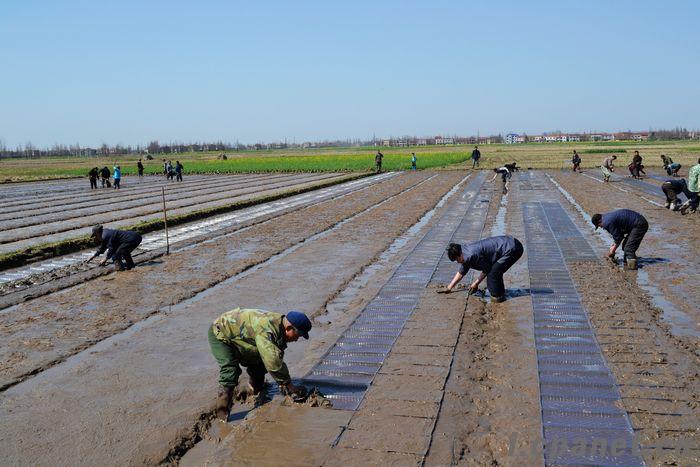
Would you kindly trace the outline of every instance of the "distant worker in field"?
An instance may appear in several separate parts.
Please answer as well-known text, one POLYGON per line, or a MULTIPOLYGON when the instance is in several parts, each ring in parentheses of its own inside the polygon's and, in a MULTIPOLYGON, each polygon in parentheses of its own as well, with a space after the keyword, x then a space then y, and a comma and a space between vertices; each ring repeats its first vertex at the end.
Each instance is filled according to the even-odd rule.
POLYGON ((475 146, 474 149, 471 154, 471 158, 473 162, 472 169, 479 166, 479 160, 481 156, 481 154, 478 148, 478 146, 475 146))
POLYGON ((500 174, 503 182, 503 194, 507 194, 508 190, 509 182, 508 182, 512 175, 511 171, 505 166, 501 167, 492 169, 495 173, 493 177, 489 182, 494 182, 497 176, 500 174))
POLYGON ((111 184, 109 180, 111 175, 110 170, 106 166, 101 169, 100 168, 101 185, 103 188, 106 187, 111 187, 111 184))
POLYGON ((184 166, 178 161, 176 161, 176 164, 174 169, 176 176, 176 180, 180 182, 184 180, 182 176, 184 168, 184 166))
POLYGON ((91 189, 97 189, 97 180, 99 176, 99 170, 97 167, 93 167, 88 173, 90 184, 91 189))
POLYGON ((682 192, 690 200, 693 195, 689 189, 685 180, 681 178, 674 178, 666 181, 660 186, 666 197, 666 202, 665 207, 674 211, 680 210, 682 204, 678 196, 682 192))
POLYGON ((132 269, 135 266, 130 253, 141 244, 142 238, 139 233, 132 231, 125 231, 113 229, 106 229, 101 225, 97 225, 92 228, 92 238, 94 242, 99 248, 92 257, 85 261, 88 263, 106 251, 108 255, 98 264, 103 267, 110 259, 114 261, 115 269, 119 271, 132 269))
POLYGON ((413 170, 417 170, 417 159, 415 153, 412 153, 411 161, 412 169, 413 170))
POLYGON ((447 249, 448 257, 452 262, 457 262, 460 266, 452 281, 441 293, 449 293, 462 279, 471 268, 482 272, 469 286, 469 293, 478 292, 479 285, 486 277, 487 287, 494 303, 506 301, 503 274, 520 259, 524 251, 521 242, 512 236, 496 236, 470 243, 464 247, 456 243, 451 243, 447 249))
POLYGON ((143 177, 144 173, 144 167, 140 158, 137 163, 137 169, 138 175, 139 177, 143 177))
POLYGON ((114 182, 114 188, 116 189, 120 189, 121 174, 121 170, 119 166, 114 166, 113 178, 114 182))
POLYGON ((218 317, 208 329, 208 339, 212 353, 219 366, 219 390, 217 398, 216 411, 217 418, 226 421, 229 415, 233 396, 242 371, 241 366, 245 367, 249 377, 250 386, 247 390, 258 396, 264 388, 265 374, 269 373, 281 388, 283 394, 288 394, 294 397, 305 397, 307 392, 306 387, 293 385, 287 366, 284 361, 284 352, 289 342, 295 342, 301 337, 308 339, 312 324, 304 313, 293 311, 283 314, 254 309, 235 308, 218 317))
POLYGON ((612 174, 614 171, 614 162, 617 158, 617 156, 613 155, 604 159, 601 166, 601 170, 603 174, 603 182, 609 182, 612 174))
POLYGON ((627 209, 619 209, 608 213, 602 214, 597 213, 592 216, 591 220, 596 229, 601 227, 607 231, 613 238, 614 243, 610 248, 607 256, 614 260, 616 251, 621 244, 624 253, 623 260, 628 270, 637 270, 637 258, 636 253, 649 227, 647 220, 640 214, 634 211, 627 209))
POLYGON ((631 176, 635 179, 641 179, 640 173, 644 173, 642 163, 644 159, 640 156, 639 151, 635 151, 633 158, 631 162, 628 166, 628 170, 630 171, 631 176))
POLYGON ((688 178, 688 188, 691 196, 689 197, 688 201, 681 206, 680 210, 683 215, 685 215, 689 209, 692 213, 696 212, 700 203, 700 157, 698 163, 690 168, 688 178))
POLYGON ((175 175, 174 168, 170 159, 166 163, 166 178, 169 180, 173 180, 175 175))
POLYGON ((671 176, 678 177, 678 173, 682 166, 678 163, 674 163, 671 158, 662 154, 660 157, 662 160, 663 168, 667 171, 667 175, 671 176))
POLYGON ((381 172, 382 166, 382 160, 384 156, 380 151, 377 151, 377 153, 375 156, 375 163, 376 171, 377 173, 381 172))
POLYGON ((577 152, 576 150, 573 150, 572 162, 573 168, 573 172, 577 171, 581 172, 581 170, 580 166, 582 162, 582 160, 580 156, 577 152))

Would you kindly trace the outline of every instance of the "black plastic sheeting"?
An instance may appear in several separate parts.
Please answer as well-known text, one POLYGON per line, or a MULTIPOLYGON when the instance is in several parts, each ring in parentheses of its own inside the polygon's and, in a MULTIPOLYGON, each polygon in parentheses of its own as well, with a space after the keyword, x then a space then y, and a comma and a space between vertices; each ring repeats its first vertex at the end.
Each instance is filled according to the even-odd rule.
POLYGON ((626 412, 622 408, 620 392, 606 363, 565 261, 596 259, 593 251, 559 203, 528 202, 523 204, 523 218, 525 227, 533 311, 546 465, 644 465, 635 443, 633 431, 626 412))
POLYGON ((461 232, 463 221, 477 228, 471 213, 474 205, 481 201, 478 192, 485 178, 484 172, 480 172, 467 181, 464 189, 456 198, 449 202, 449 207, 436 224, 428 231, 387 282, 316 366, 301 380, 304 384, 316 387, 331 400, 335 409, 356 410, 361 403, 364 395, 413 311, 431 278, 447 245, 457 232, 461 232))

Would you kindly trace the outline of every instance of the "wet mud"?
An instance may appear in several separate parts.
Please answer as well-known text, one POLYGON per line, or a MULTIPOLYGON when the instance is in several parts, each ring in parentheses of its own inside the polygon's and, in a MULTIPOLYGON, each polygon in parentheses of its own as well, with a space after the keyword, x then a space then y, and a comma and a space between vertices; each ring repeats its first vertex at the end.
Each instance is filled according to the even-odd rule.
MULTIPOLYGON (((291 345, 286 356, 294 376, 307 373, 387 280, 413 240, 391 244, 465 174, 442 172, 438 178, 429 173, 405 174, 344 198, 296 211, 241 231, 191 247, 125 275, 111 275, 71 289, 0 311, 0 380, 14 385, 0 395, 0 450, 14 463, 152 464, 164 462, 186 465, 541 465, 543 461, 542 421, 526 253, 505 276, 508 300, 500 305, 462 290, 446 295, 436 293, 437 283, 428 286, 357 411, 283 405, 280 397, 255 409, 252 404, 237 404, 228 424, 210 423, 214 400, 216 369, 203 337, 207 324, 224 309, 241 305, 280 310, 300 308, 314 315, 313 339, 291 345), (33 371, 37 376, 16 384, 33 371), (128 302, 121 297, 139 297, 128 302)), ((603 184, 577 174, 549 172, 587 212, 626 207, 642 212, 653 226, 642 244, 641 256, 648 258, 639 272, 624 271, 601 261, 569 262, 568 267, 615 379, 647 465, 693 465, 699 463, 700 379, 698 343, 689 326, 698 322, 697 273, 697 226, 641 200, 633 193, 605 190, 603 184), (644 280, 689 320, 678 322, 641 286, 644 280)), ((540 172, 535 178, 515 173, 508 195, 502 197, 495 184, 482 236, 505 233, 524 239, 522 202, 558 200, 601 257, 608 240, 595 236, 577 211, 540 172)))
POLYGON ((650 465, 692 465, 700 462, 700 446, 698 442, 700 415, 700 359, 697 344, 682 341, 668 332, 666 327, 659 326, 659 309, 653 306, 640 289, 629 283, 629 272, 594 262, 571 263, 569 268, 596 331, 597 338, 620 389, 624 406, 628 413, 645 461, 650 465))
MULTIPOLYGON (((637 276, 631 276, 634 284, 646 287, 648 293, 661 297, 660 306, 664 301, 674 307, 659 317, 676 335, 697 343, 700 337, 700 275, 694 272, 700 270, 700 215, 681 216, 679 212, 674 212, 649 204, 634 194, 626 195, 612 191, 605 185, 575 174, 552 172, 551 174, 576 200, 589 215, 596 212, 607 212, 620 208, 632 209, 644 215, 650 224, 650 228, 641 244, 638 254, 642 271, 637 284, 637 276)), ((613 242, 610 236, 603 234, 607 241, 607 247, 613 242)))
MULTIPOLYGON (((281 246, 294 240, 294 232, 300 233, 324 220, 329 221, 345 208, 357 212, 358 204, 388 197, 386 190, 397 195, 388 202, 349 220, 336 229, 305 243, 288 253, 269 260, 178 305, 164 309, 122 332, 6 391, 0 397, 0 440, 13 440, 11 445, 1 444, 10 462, 39 463, 104 463, 158 463, 175 453, 201 429, 201 416, 212 411, 216 389, 216 368, 204 338, 206 327, 220 312, 235 306, 255 306, 278 310, 301 308, 313 315, 326 316, 322 310, 353 277, 374 261, 393 240, 415 222, 464 174, 446 174, 427 180, 432 174, 414 174, 399 177, 351 199, 337 200, 332 209, 325 207, 293 213, 254 235, 251 229, 246 232, 251 250, 259 258, 261 244, 281 246), (78 427, 68 439, 56 428, 67 424, 78 427), (400 195, 399 186, 409 187, 420 181, 426 181, 409 192, 400 195), (299 271, 304 271, 307 280, 300 280, 299 271), (79 461, 74 461, 76 452, 80 453, 79 461)), ((159 282, 152 295, 168 300, 172 284, 185 285, 175 279, 194 257, 212 263, 185 276, 194 280, 217 265, 205 253, 239 252, 230 237, 220 246, 215 242, 195 247, 177 262, 170 259, 157 267, 158 278, 165 280, 171 265, 180 271, 172 271, 173 282, 159 282)), ((124 282, 115 274, 115 286, 126 295, 137 284, 158 280, 144 266, 143 275, 124 282)), ((291 345, 287 356, 294 374, 298 374, 297 364, 313 344, 313 340, 291 345)), ((316 324, 314 328, 320 337, 335 325, 316 324)), ((73 297, 82 301, 91 290, 72 291, 73 297)), ((86 321, 82 329, 105 324, 86 321)), ((82 320, 88 316, 72 316, 71 321, 82 320)), ((115 315, 121 311, 114 307, 109 310, 115 315)), ((111 326, 107 323, 100 331, 106 332, 111 326)), ((34 326, 35 333, 41 334, 41 327, 34 326)), ((64 308, 69 302, 69 297, 64 297, 64 308)), ((132 301, 123 311, 131 311, 132 301)))
MULTIPOLYGON (((381 184, 367 192, 357 193, 331 203, 326 203, 288 214, 246 230, 171 254, 166 261, 158 260, 124 273, 111 274, 51 295, 49 299, 41 298, 18 304, 0 312, 0 343, 0 388, 15 383, 26 375, 31 374, 168 306, 175 304, 228 278, 361 211, 370 208, 390 196, 394 196, 428 178, 429 174, 418 174, 381 184), (11 361, 4 359, 10 351, 14 357, 11 361), (125 302, 126 297, 138 297, 138 300, 125 302)), ((419 188, 419 193, 409 192, 404 197, 420 196, 423 190, 438 189, 445 182, 440 178, 435 178, 419 188)), ((416 205, 426 210, 425 201, 416 205)), ((393 201, 392 206, 403 200, 393 201)))

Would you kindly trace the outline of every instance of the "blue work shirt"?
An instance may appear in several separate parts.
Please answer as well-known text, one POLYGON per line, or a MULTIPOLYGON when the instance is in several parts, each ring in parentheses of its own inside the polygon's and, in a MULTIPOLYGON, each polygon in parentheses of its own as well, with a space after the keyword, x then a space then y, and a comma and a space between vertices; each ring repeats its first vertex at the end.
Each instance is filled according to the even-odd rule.
POLYGON ((103 228, 102 235, 102 242, 95 255, 100 255, 107 250, 107 259, 114 259, 114 255, 119 246, 126 244, 139 244, 142 239, 141 235, 137 232, 103 228))
POLYGON ((116 179, 120 179, 121 177, 121 171, 120 169, 115 167, 114 169, 114 173, 113 178, 116 179))
POLYGON ((616 244, 619 244, 623 239, 625 235, 628 235, 635 226, 647 223, 646 219, 640 214, 634 211, 627 209, 619 209, 602 215, 601 223, 601 227, 610 233, 616 244))
POLYGON ((470 268, 488 274, 495 263, 502 262, 514 252, 516 248, 515 238, 511 236, 496 236, 474 242, 462 247, 462 255, 464 259, 464 263, 460 264, 460 273, 465 276, 470 268))

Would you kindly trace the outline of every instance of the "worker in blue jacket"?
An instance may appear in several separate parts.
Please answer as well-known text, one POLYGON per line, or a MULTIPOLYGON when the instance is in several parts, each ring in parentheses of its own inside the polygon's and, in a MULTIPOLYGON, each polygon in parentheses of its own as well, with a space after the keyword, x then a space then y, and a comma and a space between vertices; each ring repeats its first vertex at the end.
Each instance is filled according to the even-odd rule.
POLYGON ((487 287, 494 302, 505 302, 505 287, 503 279, 503 274, 518 261, 524 252, 521 242, 514 237, 505 235, 487 238, 462 246, 456 243, 451 243, 447 250, 449 260, 458 263, 460 267, 451 282, 441 293, 449 293, 462 279, 467 273, 469 269, 475 269, 482 273, 473 281, 469 288, 470 294, 479 290, 479 284, 487 278, 487 287))
POLYGON ((628 269, 634 270, 637 269, 637 258, 636 253, 649 227, 647 220, 640 214, 634 211, 627 209, 619 209, 608 213, 602 214, 597 213, 592 216, 591 220, 596 229, 601 227, 610 233, 614 241, 609 250, 608 257, 614 259, 617 248, 621 245, 624 253, 623 260, 626 264, 628 269))
POLYGON ((143 241, 141 236, 138 232, 103 228, 103 225, 95 225, 92 230, 92 239, 99 248, 91 258, 85 262, 89 262, 106 251, 108 255, 98 264, 103 267, 109 259, 113 260, 115 265, 115 269, 120 271, 125 269, 128 270, 133 269, 134 263, 130 253, 143 241))

